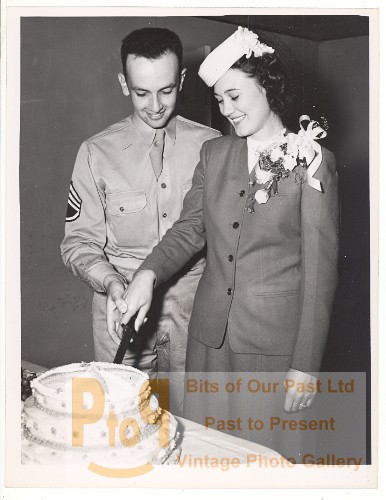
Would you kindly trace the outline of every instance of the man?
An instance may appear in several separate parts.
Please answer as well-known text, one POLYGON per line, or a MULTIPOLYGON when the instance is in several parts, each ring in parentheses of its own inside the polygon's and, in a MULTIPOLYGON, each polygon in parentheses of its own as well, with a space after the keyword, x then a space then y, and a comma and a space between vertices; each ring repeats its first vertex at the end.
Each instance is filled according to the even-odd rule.
MULTIPOLYGON (((95 290, 93 301, 93 330, 96 360, 112 362, 120 342, 121 328, 111 320, 107 326, 106 311, 119 322, 119 316, 126 306, 122 298, 124 289, 136 270, 180 214, 184 196, 190 188, 194 169, 199 160, 199 152, 204 142, 220 135, 217 131, 174 115, 178 93, 182 88, 186 70, 182 68, 182 46, 177 34, 162 28, 143 28, 130 33, 122 42, 121 53, 123 72, 118 75, 123 94, 131 98, 133 114, 84 142, 78 153, 71 182, 64 240, 61 249, 65 266, 95 290)), ((160 290, 135 346, 129 347, 123 362, 154 375, 158 372, 184 372, 188 324, 195 294, 204 263, 201 258, 190 263, 179 276, 160 290)), ((173 396, 172 412, 181 412, 183 386, 173 396)))

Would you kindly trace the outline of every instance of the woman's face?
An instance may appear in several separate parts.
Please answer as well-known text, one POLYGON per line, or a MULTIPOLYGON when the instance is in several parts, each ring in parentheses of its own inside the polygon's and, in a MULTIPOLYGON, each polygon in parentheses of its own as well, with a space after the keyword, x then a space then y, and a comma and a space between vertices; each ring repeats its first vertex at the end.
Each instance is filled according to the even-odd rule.
POLYGON ((272 134, 277 132, 275 125, 278 119, 271 110, 267 101, 265 89, 260 86, 253 77, 250 77, 239 69, 229 69, 216 83, 214 87, 214 95, 219 104, 220 111, 231 123, 235 129, 236 134, 241 137, 247 137, 252 136, 258 140, 262 140, 270 138, 272 134))

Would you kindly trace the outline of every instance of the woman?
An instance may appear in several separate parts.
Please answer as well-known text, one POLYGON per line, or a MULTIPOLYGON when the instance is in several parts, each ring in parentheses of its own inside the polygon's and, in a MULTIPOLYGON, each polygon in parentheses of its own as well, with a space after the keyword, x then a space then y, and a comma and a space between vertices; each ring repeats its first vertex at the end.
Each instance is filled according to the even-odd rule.
MULTIPOLYGON (((208 86, 212 86, 221 112, 233 125, 236 135, 218 138, 204 144, 191 189, 185 199, 181 216, 140 268, 127 292, 126 301, 128 308, 122 319, 125 324, 137 310, 136 329, 141 325, 150 306, 153 288, 169 279, 197 252, 207 245, 207 264, 198 288, 190 322, 186 364, 186 372, 285 372, 289 381, 284 399, 284 411, 295 412, 309 408, 315 395, 316 380, 312 373, 319 370, 327 335, 334 294, 337 282, 338 218, 337 178, 334 155, 315 142, 326 133, 314 122, 303 115, 299 134, 292 134, 282 125, 292 98, 292 86, 277 50, 260 42, 256 34, 244 28, 240 28, 212 52, 202 64, 199 73, 208 86)), ((207 401, 209 409, 186 397, 185 416, 205 424, 205 415, 211 415, 211 402, 207 401)), ((236 407, 250 407, 248 398, 236 399, 225 404, 234 417, 236 407)), ((265 443, 272 445, 272 436, 265 443)), ((256 440, 262 442, 263 436, 259 435, 256 440)), ((248 416, 244 413, 244 428, 248 416)), ((226 425, 219 430, 229 430, 226 425)))

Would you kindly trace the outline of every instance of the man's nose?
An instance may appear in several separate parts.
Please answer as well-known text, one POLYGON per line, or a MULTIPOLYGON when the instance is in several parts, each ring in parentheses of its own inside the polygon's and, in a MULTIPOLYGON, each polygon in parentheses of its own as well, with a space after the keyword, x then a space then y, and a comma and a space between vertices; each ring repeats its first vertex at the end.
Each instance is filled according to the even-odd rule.
POLYGON ((152 96, 151 107, 152 107, 152 111, 157 112, 161 111, 162 105, 160 101, 159 97, 157 94, 152 96))

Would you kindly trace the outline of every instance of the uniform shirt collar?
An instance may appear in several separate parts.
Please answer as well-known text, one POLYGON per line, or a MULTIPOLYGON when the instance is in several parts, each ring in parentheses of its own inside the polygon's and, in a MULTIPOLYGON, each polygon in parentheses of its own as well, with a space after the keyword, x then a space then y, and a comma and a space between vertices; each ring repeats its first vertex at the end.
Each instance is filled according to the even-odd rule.
MULTIPOLYGON (((132 115, 132 122, 137 131, 146 144, 150 147, 153 143, 156 131, 145 123, 139 118, 135 115, 132 115)), ((173 146, 176 139, 176 117, 172 116, 168 123, 164 128, 167 136, 173 146)))

